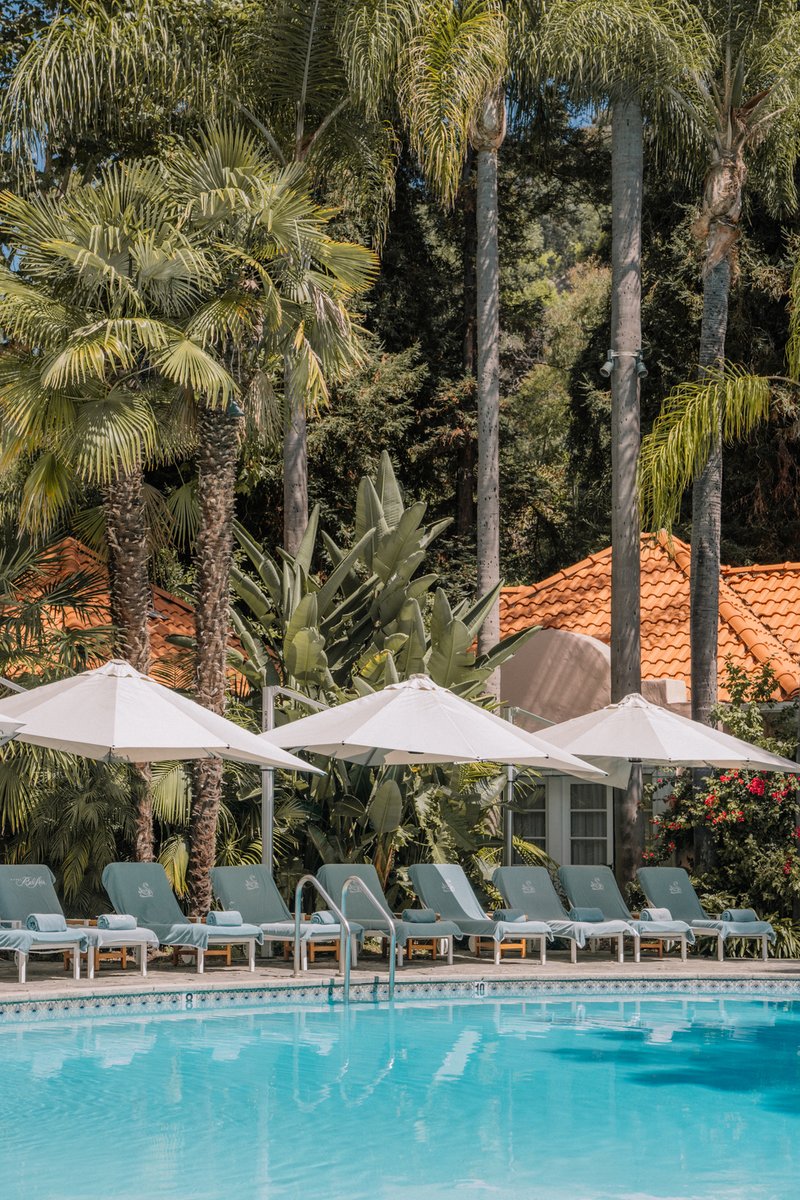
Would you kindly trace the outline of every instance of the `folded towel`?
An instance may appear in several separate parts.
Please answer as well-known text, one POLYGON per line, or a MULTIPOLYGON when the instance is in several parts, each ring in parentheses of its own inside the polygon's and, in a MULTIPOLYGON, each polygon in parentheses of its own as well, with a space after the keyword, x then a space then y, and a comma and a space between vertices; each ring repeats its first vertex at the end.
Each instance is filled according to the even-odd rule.
POLYGON ((646 907, 641 910, 640 920, 645 921, 653 922, 670 921, 672 919, 670 909, 663 907, 646 907))
POLYGON ((334 925, 338 924, 338 919, 335 914, 327 910, 321 910, 314 913, 311 918, 311 923, 326 925, 334 925))
POLYGON ((137 921, 134 916, 126 914, 119 914, 113 913, 100 915, 97 920, 97 927, 101 929, 110 930, 133 930, 137 928, 137 921))
POLYGON ((402 920, 409 923, 430 924, 436 922, 436 914, 434 910, 429 908, 424 908, 420 909, 405 909, 402 913, 402 920))
POLYGON ((231 927, 240 926, 243 924, 241 913, 235 910, 213 910, 208 913, 207 921, 207 925, 231 927))
POLYGON ((736 909, 731 908, 722 912, 721 916, 721 920, 727 922, 747 923, 759 921, 759 919, 756 913, 752 908, 736 909))
POLYGON ((574 922, 582 922, 599 923, 605 920, 602 910, 596 907, 573 907, 570 911, 570 919, 574 922))
POLYGON ((67 925, 64 917, 60 914, 51 914, 30 914, 26 921, 27 928, 35 931, 44 932, 63 932, 67 931, 67 925))
POLYGON ((497 921, 511 923, 523 921, 527 921, 527 916, 522 910, 512 909, 496 909, 491 916, 497 921))

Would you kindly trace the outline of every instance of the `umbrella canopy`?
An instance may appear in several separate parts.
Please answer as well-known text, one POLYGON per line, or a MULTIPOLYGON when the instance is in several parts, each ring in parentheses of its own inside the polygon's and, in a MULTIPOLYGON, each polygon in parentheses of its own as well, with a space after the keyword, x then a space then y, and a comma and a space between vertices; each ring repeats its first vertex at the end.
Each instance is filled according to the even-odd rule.
POLYGON ((625 787, 632 762, 656 766, 669 765, 692 767, 735 767, 782 772, 800 772, 800 765, 742 740, 679 715, 647 701, 639 694, 630 694, 621 701, 593 712, 547 728, 545 738, 555 746, 593 762, 609 772, 611 783, 625 787))
POLYGON ((0 744, 12 737, 16 730, 20 728, 22 722, 5 716, 4 714, 0 714, 0 744))
POLYGON ((113 660, 98 668, 21 693, 2 703, 10 718, 21 723, 16 740, 95 759, 122 760, 136 763, 217 757, 292 770, 315 771, 309 764, 265 742, 261 738, 136 671, 126 662, 113 660))
POLYGON ((511 764, 595 779, 602 778, 602 772, 572 755, 551 747, 545 740, 528 733, 432 681, 428 676, 416 675, 406 681, 389 685, 380 691, 296 721, 262 736, 279 746, 306 749, 323 755, 370 765, 429 763, 488 762, 511 764))

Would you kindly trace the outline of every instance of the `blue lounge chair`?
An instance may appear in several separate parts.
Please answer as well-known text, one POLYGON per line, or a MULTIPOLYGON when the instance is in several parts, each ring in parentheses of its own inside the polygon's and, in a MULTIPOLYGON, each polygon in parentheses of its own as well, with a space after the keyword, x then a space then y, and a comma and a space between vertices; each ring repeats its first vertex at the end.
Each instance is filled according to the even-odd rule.
POLYGON ((502 943, 509 940, 517 942, 538 941, 540 962, 543 966, 546 960, 545 944, 554 938, 548 923, 536 920, 499 920, 489 917, 480 904, 462 868, 458 865, 417 864, 409 867, 409 874, 414 890, 424 903, 447 919, 456 923, 464 936, 492 940, 494 944, 494 965, 500 964, 502 943))
POLYGON ((618 919, 627 921, 633 930, 636 963, 640 962, 640 941, 642 937, 668 943, 679 941, 682 961, 686 961, 687 943, 694 944, 695 938, 688 923, 678 919, 654 920, 633 918, 623 898, 611 869, 607 866, 583 866, 564 866, 559 869, 559 878, 573 908, 598 908, 606 920, 618 919))
MULTIPOLYGON (((147 975, 147 945, 157 946, 157 939, 151 930, 136 928, 124 931, 106 930, 93 925, 74 923, 68 927, 54 885, 54 874, 47 866, 36 864, 0 866, 0 915, 4 920, 23 927, 34 914, 53 918, 48 924, 62 927, 40 932, 28 930, 36 935, 27 952, 58 949, 70 952, 77 958, 79 970, 80 951, 87 951, 87 972, 89 980, 94 978, 97 955, 101 950, 134 946, 138 951, 142 974, 147 975), (82 941, 79 950, 75 951, 76 937, 82 941)), ((73 972, 77 966, 73 960, 73 972)))
MULTIPOLYGON (((295 922, 267 867, 262 865, 241 867, 214 867, 210 873, 214 894, 224 910, 235 910, 240 912, 244 921, 260 927, 266 942, 295 942, 295 922)), ((300 926, 302 970, 306 970, 308 963, 308 946, 338 944, 341 937, 341 927, 338 922, 325 924, 302 920, 300 926)), ((357 960, 357 944, 363 933, 361 926, 351 924, 351 951, 353 966, 357 960)))
POLYGON ((263 942, 263 932, 256 926, 247 924, 223 925, 189 922, 179 907, 162 865, 158 863, 112 863, 103 870, 102 881, 117 914, 130 914, 153 931, 159 944, 188 949, 197 954, 197 973, 203 973, 205 951, 210 947, 227 947, 233 945, 242 945, 247 949, 249 969, 255 971, 255 946, 263 942))
POLYGON ((559 899, 548 870, 543 867, 518 865, 498 868, 493 873, 493 882, 509 908, 522 911, 532 919, 546 922, 555 936, 569 941, 571 962, 576 963, 578 948, 583 948, 589 940, 608 939, 616 943, 618 963, 624 962, 624 936, 635 936, 635 931, 628 920, 590 921, 572 920, 559 899))
POLYGON ((724 960, 724 942, 728 937, 755 938, 760 939, 762 959, 766 960, 768 956, 768 943, 776 940, 775 930, 770 923, 758 920, 753 910, 725 910, 718 919, 709 918, 701 905, 687 872, 683 868, 663 867, 639 868, 638 878, 649 903, 656 907, 668 910, 673 917, 686 921, 698 936, 709 936, 717 938, 717 955, 719 962, 724 960))
POLYGON ((326 864, 316 873, 321 885, 338 904, 346 881, 354 876, 373 900, 359 891, 349 890, 346 899, 346 916, 357 921, 366 933, 374 933, 388 938, 393 928, 397 938, 397 962, 402 964, 406 943, 410 940, 435 940, 447 943, 448 964, 453 962, 453 940, 463 935, 458 925, 449 920, 416 921, 393 917, 373 864, 326 864), (383 909, 383 916, 378 912, 374 900, 383 909))
POLYGON ((72 955, 74 979, 80 978, 80 953, 89 945, 80 930, 69 929, 64 933, 39 933, 30 929, 17 927, 17 922, 9 922, 7 927, 0 920, 0 951, 13 952, 17 965, 19 983, 24 984, 26 980, 29 955, 33 952, 45 953, 69 951, 72 955))

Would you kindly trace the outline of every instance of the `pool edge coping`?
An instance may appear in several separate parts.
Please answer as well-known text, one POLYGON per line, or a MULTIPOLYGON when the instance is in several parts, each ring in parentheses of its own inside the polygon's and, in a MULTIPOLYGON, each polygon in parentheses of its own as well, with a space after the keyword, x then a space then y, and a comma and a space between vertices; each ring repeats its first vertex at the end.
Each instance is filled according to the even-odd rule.
MULTIPOLYGON (((156 984, 116 991, 88 991, 75 995, 59 994, 32 998, 29 992, 0 999, 0 1025, 25 1021, 35 1022, 75 1017, 152 1015, 160 1013, 216 1012, 268 1007, 288 1004, 341 1006, 344 1001, 342 980, 332 975, 327 981, 253 984, 212 982, 193 986, 156 984)), ((455 980, 398 980, 395 989, 395 1000, 467 999, 476 1001, 569 995, 702 994, 717 993, 800 998, 800 979, 779 976, 768 979, 738 974, 711 978, 700 975, 665 978, 650 977, 558 979, 484 977, 455 980)), ((388 981, 377 974, 372 981, 351 984, 350 1002, 361 1004, 388 1001, 388 981)))

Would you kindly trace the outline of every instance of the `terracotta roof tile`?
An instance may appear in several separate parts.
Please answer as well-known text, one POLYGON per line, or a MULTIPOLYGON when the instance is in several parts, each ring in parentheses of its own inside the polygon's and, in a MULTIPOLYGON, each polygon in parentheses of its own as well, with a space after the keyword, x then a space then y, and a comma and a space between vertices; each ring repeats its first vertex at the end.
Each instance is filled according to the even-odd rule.
MULTIPOLYGON (((151 646, 151 672, 159 681, 176 688, 187 689, 192 686, 193 654, 191 650, 174 644, 170 639, 176 637, 193 638, 195 634, 194 611, 190 603, 154 585, 151 590, 152 607, 149 623, 151 646)), ((52 573, 49 578, 80 572, 95 578, 97 595, 93 602, 91 614, 68 612, 65 617, 66 624, 72 629, 95 628, 110 624, 110 604, 107 566, 103 559, 82 543, 73 538, 64 538, 54 550, 52 573)), ((231 682, 239 692, 243 690, 244 680, 238 673, 230 671, 231 682)), ((241 648, 237 639, 231 636, 230 645, 241 648)))
MULTIPOLYGON (((776 698, 786 699, 800 692, 800 563, 769 567, 721 568, 718 666, 722 680, 727 657, 751 675, 770 662, 779 682, 776 698)), ((661 532, 655 537, 648 535, 642 537, 641 598, 642 671, 644 679, 681 678, 690 691, 690 546, 661 532)), ((611 547, 531 586, 504 588, 501 595, 501 631, 504 636, 536 624, 592 636, 606 643, 610 642, 610 589, 611 547)), ((721 685, 720 699, 729 698, 721 685)))

